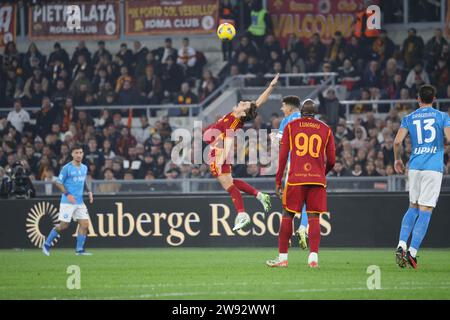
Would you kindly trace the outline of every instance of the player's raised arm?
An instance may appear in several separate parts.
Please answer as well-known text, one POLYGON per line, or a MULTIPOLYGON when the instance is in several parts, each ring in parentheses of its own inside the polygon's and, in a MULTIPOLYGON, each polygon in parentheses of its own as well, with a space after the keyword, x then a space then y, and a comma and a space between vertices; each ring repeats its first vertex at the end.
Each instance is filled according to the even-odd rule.
POLYGON ((404 140, 408 133, 408 131, 406 128, 402 127, 403 128, 400 128, 395 138, 394 143, 394 154, 395 160, 394 167, 395 171, 399 174, 403 174, 404 173, 404 169, 405 167, 402 159, 401 158, 402 145, 404 140))
POLYGON ((271 82, 267 89, 259 96, 260 97, 256 100, 256 104, 257 108, 261 107, 264 103, 266 103, 273 90, 277 84, 280 74, 278 73, 271 82))

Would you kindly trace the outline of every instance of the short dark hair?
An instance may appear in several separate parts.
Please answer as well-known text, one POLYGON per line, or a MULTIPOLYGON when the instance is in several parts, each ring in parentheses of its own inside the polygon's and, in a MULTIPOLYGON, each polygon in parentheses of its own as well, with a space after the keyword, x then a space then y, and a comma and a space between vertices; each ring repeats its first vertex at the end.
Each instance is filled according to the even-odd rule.
POLYGON ((71 153, 75 150, 79 150, 79 149, 83 150, 83 148, 81 144, 77 143, 75 143, 71 148, 71 153))
POLYGON ((302 105, 301 112, 302 117, 314 117, 318 112, 317 107, 315 103, 312 99, 308 99, 304 101, 302 105))
POLYGON ((250 108, 246 111, 246 115, 240 118, 240 119, 243 123, 251 121, 256 118, 257 114, 257 107, 256 102, 252 101, 251 102, 250 108))
POLYGON ((419 90, 419 96, 420 100, 424 103, 432 103, 436 95, 436 89, 431 85, 422 85, 419 90))
POLYGON ((291 95, 283 98, 282 102, 293 107, 298 108, 300 107, 300 98, 297 96, 291 95))

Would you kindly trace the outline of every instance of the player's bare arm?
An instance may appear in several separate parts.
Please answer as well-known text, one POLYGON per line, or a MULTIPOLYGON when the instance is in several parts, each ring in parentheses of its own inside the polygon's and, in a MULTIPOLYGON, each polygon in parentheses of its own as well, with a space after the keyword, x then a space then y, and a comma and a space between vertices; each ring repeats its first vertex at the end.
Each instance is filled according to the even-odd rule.
POLYGON ((408 133, 408 130, 405 128, 400 128, 395 138, 394 143, 394 154, 395 160, 394 167, 395 171, 399 174, 403 174, 404 172, 405 166, 402 159, 401 158, 402 144, 408 133))
POLYGON ((447 142, 447 144, 450 144, 450 127, 446 127, 444 130, 445 135, 447 142))
POLYGON ((256 101, 256 107, 259 108, 265 103, 267 102, 272 92, 276 86, 277 85, 280 74, 277 74, 271 82, 269 86, 267 88, 259 97, 256 101))
POLYGON ((84 187, 86 193, 87 191, 89 198, 89 203, 92 204, 94 200, 92 191, 90 189, 86 180, 84 187))
POLYGON ((60 192, 66 195, 68 200, 75 205, 76 201, 73 195, 68 192, 64 186, 64 185, 58 182, 55 182, 56 187, 60 190, 60 192))
POLYGON ((280 142, 280 148, 278 168, 276 176, 276 186, 275 191, 278 197, 282 198, 282 180, 287 162, 289 154, 290 149, 289 138, 290 131, 289 126, 284 131, 282 138, 280 142))

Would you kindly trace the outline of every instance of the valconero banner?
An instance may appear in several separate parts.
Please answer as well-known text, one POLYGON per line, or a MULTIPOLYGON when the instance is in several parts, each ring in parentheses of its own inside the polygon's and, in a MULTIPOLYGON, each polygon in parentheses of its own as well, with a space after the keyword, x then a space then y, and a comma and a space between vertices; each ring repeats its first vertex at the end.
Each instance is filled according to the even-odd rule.
MULTIPOLYGON (((276 247, 281 215, 281 202, 273 197, 272 210, 268 213, 262 212, 261 204, 253 197, 245 197, 245 206, 252 219, 252 225, 247 229, 236 232, 232 231, 236 214, 231 201, 228 196, 206 194, 200 195, 129 197, 98 197, 93 204, 87 204, 91 221, 87 243, 87 247, 110 247, 114 248, 129 247, 276 247)), ((322 215, 321 219, 322 247, 382 247, 395 248, 402 218, 408 206, 408 197, 406 193, 379 193, 375 194, 329 194, 328 204, 330 212, 322 215)), ((37 248, 41 246, 53 225, 57 223, 59 207, 59 199, 53 197, 28 200, 0 200, 1 213, 0 238, 0 248, 37 248)), ((450 194, 442 194, 433 215, 428 233, 422 245, 426 247, 450 247, 450 237, 448 230, 450 219, 448 212, 450 205, 450 194)), ((57 247, 75 247, 76 224, 72 223, 71 229, 66 231, 57 243, 57 247)), ((299 226, 299 219, 294 219, 294 228, 299 226)), ((298 247, 297 242, 293 237, 293 245, 298 247)))
POLYGON ((210 33, 214 31, 218 21, 219 1, 215 0, 131 0, 125 2, 125 35, 166 35, 175 34, 210 33))
POLYGON ((314 33, 319 33, 322 39, 331 39, 336 31, 341 31, 344 37, 348 37, 352 34, 357 12, 365 11, 366 7, 363 3, 367 2, 363 0, 309 0, 305 1, 291 0, 275 0, 273 1, 268 1, 268 8, 273 22, 275 35, 285 43, 290 35, 300 38, 310 39, 314 33))
POLYGON ((16 4, 7 3, 5 4, 0 4, 0 47, 4 47, 7 43, 12 41, 15 42, 16 34, 16 4))
POLYGON ((119 37, 119 1, 111 0, 103 1, 76 1, 75 4, 67 2, 43 2, 39 5, 30 6, 28 13, 28 22, 29 28, 28 37, 33 40, 38 39, 56 39, 60 40, 65 39, 84 39, 88 40, 99 39, 114 39, 119 37))

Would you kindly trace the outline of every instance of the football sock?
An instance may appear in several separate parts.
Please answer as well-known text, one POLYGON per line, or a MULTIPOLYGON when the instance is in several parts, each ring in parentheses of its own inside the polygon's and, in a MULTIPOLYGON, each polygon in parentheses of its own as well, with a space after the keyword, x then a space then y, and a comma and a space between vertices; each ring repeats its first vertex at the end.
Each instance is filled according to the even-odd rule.
POLYGON ((305 228, 305 230, 307 229, 308 225, 308 216, 306 212, 306 205, 304 205, 302 210, 301 219, 301 224, 299 228, 300 229, 305 228))
POLYGON ((259 192, 254 188, 250 185, 244 181, 236 179, 233 179, 233 184, 241 191, 253 196, 257 197, 259 192))
POLYGON ((53 228, 48 236, 46 242, 45 240, 45 245, 50 246, 51 246, 54 239, 59 236, 58 232, 53 228))
POLYGON ((77 237, 76 251, 78 252, 83 250, 84 248, 85 241, 86 239, 86 235, 84 235, 78 234, 77 237))
POLYGON ((319 217, 314 216, 314 217, 310 215, 308 218, 309 220, 309 230, 308 234, 310 247, 310 252, 313 252, 318 253, 319 249, 320 241, 321 238, 320 229, 319 217))
POLYGON ((414 226, 412 234, 412 238, 410 246, 410 250, 409 250, 412 256, 415 257, 417 252, 417 250, 419 250, 421 244, 426 234, 431 217, 431 212, 427 211, 421 211, 420 209, 418 218, 414 226))
POLYGON ((405 249, 406 251, 406 243, 407 243, 412 231, 418 215, 419 215, 419 209, 410 207, 404 215, 401 226, 400 235, 400 239, 399 243, 397 247, 402 247, 404 251, 405 249))
POLYGON ((288 253, 280 253, 279 256, 279 258, 281 261, 288 260, 288 253))
POLYGON ((237 213, 245 212, 243 202, 242 196, 239 189, 233 184, 227 190, 231 197, 234 205, 237 211, 237 213))
MULTIPOLYGON (((279 251, 280 257, 281 259, 281 254, 287 254, 288 253, 289 241, 291 237, 293 232, 293 227, 292 225, 293 217, 289 215, 287 216, 283 216, 281 222, 279 234, 279 251)), ((287 259, 287 255, 286 257, 285 261, 287 259)))

